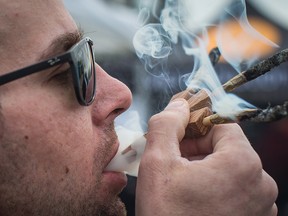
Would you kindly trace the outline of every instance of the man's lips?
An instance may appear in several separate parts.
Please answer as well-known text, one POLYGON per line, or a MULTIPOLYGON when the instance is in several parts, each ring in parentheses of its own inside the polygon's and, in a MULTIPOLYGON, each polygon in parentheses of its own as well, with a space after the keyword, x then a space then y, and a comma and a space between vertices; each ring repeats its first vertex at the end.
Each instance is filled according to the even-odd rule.
POLYGON ((109 191, 113 191, 114 194, 118 194, 121 193, 124 188, 127 184, 128 179, 127 178, 126 174, 123 172, 105 171, 103 173, 103 183, 108 186, 107 187, 109 191))

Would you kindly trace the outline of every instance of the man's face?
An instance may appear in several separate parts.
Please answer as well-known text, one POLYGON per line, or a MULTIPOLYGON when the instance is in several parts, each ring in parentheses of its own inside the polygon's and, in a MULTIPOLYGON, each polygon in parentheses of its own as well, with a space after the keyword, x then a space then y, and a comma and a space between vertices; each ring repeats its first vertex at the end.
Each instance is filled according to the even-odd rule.
MULTIPOLYGON (((126 86, 109 76, 97 65, 96 70, 96 99, 91 106, 85 107, 78 104, 75 96, 70 73, 65 73, 62 65, 0 86, 0 211, 0 215, 98 215, 122 215, 125 211, 123 205, 117 196, 126 184, 126 176, 119 173, 105 173, 103 170, 118 149, 118 141, 114 131, 113 121, 122 112, 128 108, 131 102, 131 94, 126 86)), ((77 41, 77 27, 63 7, 62 3, 57 0, 41 1, 35 0, 18 1, 0 0, 0 56, 1 60, 0 75, 37 62, 42 58, 60 54, 77 41), (51 49, 51 43, 55 44, 60 36, 64 45, 56 49, 51 49)))

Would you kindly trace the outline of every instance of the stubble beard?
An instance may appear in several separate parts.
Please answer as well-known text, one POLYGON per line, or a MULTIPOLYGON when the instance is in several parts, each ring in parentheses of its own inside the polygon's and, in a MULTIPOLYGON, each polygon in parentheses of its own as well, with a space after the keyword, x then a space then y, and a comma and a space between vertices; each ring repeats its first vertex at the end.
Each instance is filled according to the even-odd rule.
MULTIPOLYGON (((72 184, 67 184, 59 190, 59 188, 46 188, 46 184, 29 182, 25 177, 19 177, 17 173, 13 172, 10 177, 6 176, 0 177, 0 216, 6 216, 15 215, 20 216, 24 215, 35 216, 96 216, 126 216, 126 211, 125 206, 118 196, 112 192, 106 191, 105 198, 105 201, 99 192, 101 187, 101 178, 95 176, 95 182, 91 185, 90 190, 86 190, 86 194, 82 193, 81 188, 76 189, 72 184)), ((95 170, 103 168, 97 165, 98 155, 107 155, 106 153, 110 152, 111 143, 114 143, 117 137, 112 123, 105 131, 105 137, 100 137, 101 143, 108 148, 103 148, 103 152, 97 152, 97 156, 95 156, 95 170)))
POLYGON ((87 200, 80 200, 71 202, 62 200, 56 203, 55 200, 49 201, 51 200, 39 200, 35 203, 29 202, 18 204, 20 203, 14 203, 8 202, 12 200, 6 200, 6 202, 1 202, 0 206, 0 210, 1 216, 8 216, 12 215, 23 216, 58 216, 126 216, 126 211, 125 206, 118 196, 114 200, 107 200, 106 205, 95 203, 91 196, 91 199, 87 197, 87 200))

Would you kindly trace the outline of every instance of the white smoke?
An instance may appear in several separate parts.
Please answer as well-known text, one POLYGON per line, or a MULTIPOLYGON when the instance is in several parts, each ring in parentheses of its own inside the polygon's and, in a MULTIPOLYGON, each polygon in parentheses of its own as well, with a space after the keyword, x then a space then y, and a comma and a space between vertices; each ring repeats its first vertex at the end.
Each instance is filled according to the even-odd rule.
MULTIPOLYGON (((152 73, 157 74, 162 65, 167 63, 167 58, 173 54, 173 45, 181 43, 183 49, 186 55, 190 56, 194 63, 193 70, 180 79, 184 79, 188 88, 197 89, 206 89, 212 100, 212 110, 224 117, 228 117, 233 118, 244 109, 253 108, 255 107, 233 94, 226 94, 210 61, 207 51, 207 47, 209 40, 207 29, 212 26, 219 29, 217 40, 220 51, 225 60, 236 69, 243 68, 243 65, 249 66, 255 61, 258 54, 255 49, 255 59, 245 59, 246 48, 251 46, 250 41, 244 41, 239 35, 235 37, 224 28, 222 23, 228 20, 236 21, 243 31, 243 34, 248 35, 252 38, 256 38, 261 41, 272 46, 277 46, 252 28, 248 21, 246 11, 246 5, 244 0, 224 0, 220 1, 210 0, 203 0, 199 1, 193 0, 167 0, 159 18, 159 23, 149 24, 149 23, 138 30, 134 37, 133 42, 138 57, 144 61, 146 70, 152 73), (237 55, 230 56, 224 47, 228 47, 237 49, 237 55), (223 33, 229 34, 229 40, 223 41, 223 33)), ((141 9, 147 11, 141 14, 149 15, 147 7, 141 9)), ((149 18, 144 19, 142 16, 141 20, 149 20, 149 18)))

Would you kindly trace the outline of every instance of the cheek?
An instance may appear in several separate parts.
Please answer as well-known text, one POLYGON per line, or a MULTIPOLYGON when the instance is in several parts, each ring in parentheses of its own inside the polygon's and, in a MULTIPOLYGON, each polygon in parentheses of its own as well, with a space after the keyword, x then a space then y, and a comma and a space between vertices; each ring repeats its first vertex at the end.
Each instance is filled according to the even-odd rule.
POLYGON ((97 144, 95 145, 94 135, 91 120, 90 112, 88 108, 79 107, 78 109, 65 107, 59 99, 54 99, 42 92, 41 97, 35 94, 18 95, 21 99, 17 100, 5 101, 2 105, 2 112, 4 119, 3 136, 1 140, 1 150, 3 163, 9 164, 8 167, 20 176, 21 175, 29 176, 28 178, 34 181, 54 182, 53 183, 64 181, 69 177, 69 181, 77 182, 81 181, 88 184, 92 177, 92 173, 100 169, 95 169, 95 155, 97 152, 97 144), (35 97, 39 97, 39 100, 35 101, 35 97), (27 97, 27 95, 33 95, 34 97, 27 97))

